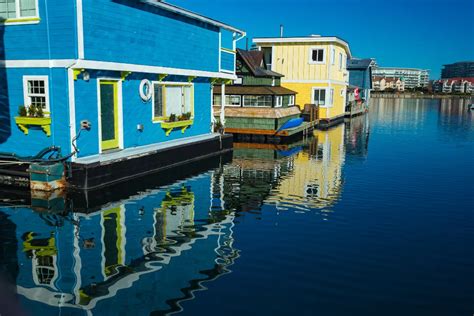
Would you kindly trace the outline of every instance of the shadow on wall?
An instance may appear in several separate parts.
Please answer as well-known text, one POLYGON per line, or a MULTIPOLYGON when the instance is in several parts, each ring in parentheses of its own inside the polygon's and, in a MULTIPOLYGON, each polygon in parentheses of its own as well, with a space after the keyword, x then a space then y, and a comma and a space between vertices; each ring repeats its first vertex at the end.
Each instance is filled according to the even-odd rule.
POLYGON ((5 26, 3 25, 4 19, 0 17, 0 144, 1 144, 7 141, 11 134, 10 104, 9 103, 8 91, 7 74, 5 65, 3 61, 6 61, 4 38, 5 26))

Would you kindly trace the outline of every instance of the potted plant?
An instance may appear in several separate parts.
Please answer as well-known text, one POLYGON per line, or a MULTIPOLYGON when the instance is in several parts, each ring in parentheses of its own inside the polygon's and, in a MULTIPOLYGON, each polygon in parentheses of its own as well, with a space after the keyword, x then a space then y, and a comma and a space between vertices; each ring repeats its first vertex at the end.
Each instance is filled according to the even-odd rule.
POLYGON ((31 105, 27 107, 23 105, 18 108, 18 115, 15 119, 16 123, 20 129, 26 135, 28 135, 30 126, 36 126, 41 127, 46 134, 50 137, 51 131, 51 117, 46 117, 42 107, 39 105, 31 105))
POLYGON ((214 132, 217 132, 223 135, 225 131, 224 125, 222 123, 219 119, 217 120, 216 121, 214 127, 214 132))

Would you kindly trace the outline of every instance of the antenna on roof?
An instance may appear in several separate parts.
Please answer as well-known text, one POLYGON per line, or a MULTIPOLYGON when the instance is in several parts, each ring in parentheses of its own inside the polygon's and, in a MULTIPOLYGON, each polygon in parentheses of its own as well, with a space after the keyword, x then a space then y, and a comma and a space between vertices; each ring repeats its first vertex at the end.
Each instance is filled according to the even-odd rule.
POLYGON ((282 23, 280 26, 280 37, 283 38, 284 32, 284 26, 282 23))
POLYGON ((249 39, 247 36, 246 41, 246 49, 248 52, 249 48, 249 39))

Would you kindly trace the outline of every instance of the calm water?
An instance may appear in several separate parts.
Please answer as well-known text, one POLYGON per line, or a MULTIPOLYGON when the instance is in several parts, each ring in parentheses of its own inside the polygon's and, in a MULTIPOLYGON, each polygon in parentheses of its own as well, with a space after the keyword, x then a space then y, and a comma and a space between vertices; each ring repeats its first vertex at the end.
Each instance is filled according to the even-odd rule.
MULTIPOLYGON (((111 197, 109 203, 80 213, 65 213, 64 209, 77 209, 78 202, 60 197, 48 202, 57 213, 40 210, 49 204, 36 198, 31 201, 35 208, 9 205, 0 208, 0 268, 6 280, 15 283, 21 307, 30 315, 157 315, 172 313, 190 315, 472 315, 474 311, 474 114, 467 111, 467 102, 447 100, 375 100, 369 115, 354 120, 290 146, 271 146, 237 143, 232 162, 167 186, 151 187, 125 199, 115 200, 111 197)), ((3 301, 14 302, 2 293, 3 301)), ((22 204, 21 199, 10 204, 22 204)))

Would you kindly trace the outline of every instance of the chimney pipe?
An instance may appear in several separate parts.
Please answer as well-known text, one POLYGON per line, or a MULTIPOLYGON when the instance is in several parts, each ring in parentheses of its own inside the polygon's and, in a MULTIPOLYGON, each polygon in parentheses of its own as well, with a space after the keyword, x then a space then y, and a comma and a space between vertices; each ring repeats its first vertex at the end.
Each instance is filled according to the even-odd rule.
POLYGON ((283 38, 284 32, 284 26, 282 23, 280 26, 280 37, 283 38))

